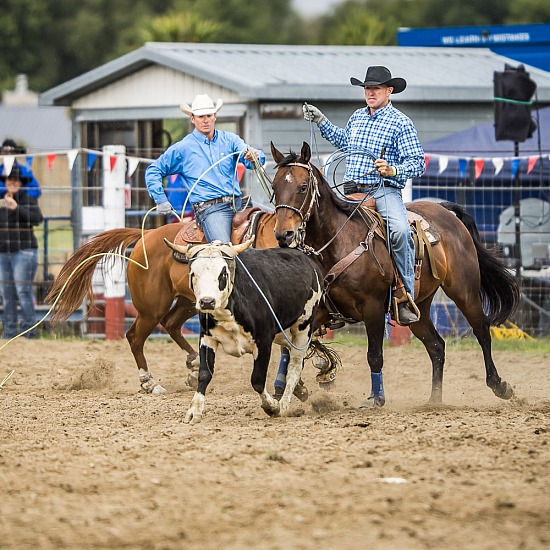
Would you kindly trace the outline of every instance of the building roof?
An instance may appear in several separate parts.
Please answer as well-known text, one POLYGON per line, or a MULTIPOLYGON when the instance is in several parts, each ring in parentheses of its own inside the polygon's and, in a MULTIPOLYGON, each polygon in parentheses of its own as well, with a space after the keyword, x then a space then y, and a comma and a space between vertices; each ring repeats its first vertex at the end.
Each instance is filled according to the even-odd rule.
MULTIPOLYGON (((283 101, 303 99, 310 101, 357 101, 357 90, 349 84, 350 77, 363 78, 368 65, 386 65, 394 75, 405 78, 408 83, 407 89, 399 96, 399 102, 493 102, 493 72, 504 70, 505 63, 516 65, 517 63, 483 48, 438 48, 379 46, 333 46, 255 45, 180 43, 147 43, 140 48, 41 94, 38 102, 42 105, 71 105, 73 101, 152 65, 161 65, 234 91, 244 100, 283 101)), ((538 99, 542 102, 550 102, 550 73, 533 67, 526 67, 538 87, 538 99)))
POLYGON ((18 144, 26 147, 29 153, 62 149, 67 149, 71 147, 71 121, 66 108, 62 107, 14 106, 0 106, 0 143, 7 138, 11 138, 18 144))

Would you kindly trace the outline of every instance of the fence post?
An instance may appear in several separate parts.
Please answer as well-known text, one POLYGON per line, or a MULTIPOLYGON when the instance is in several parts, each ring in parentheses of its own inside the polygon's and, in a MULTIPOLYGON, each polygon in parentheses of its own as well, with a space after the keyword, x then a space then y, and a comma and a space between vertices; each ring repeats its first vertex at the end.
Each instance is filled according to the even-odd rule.
MULTIPOLYGON (((126 170, 125 145, 110 145, 103 147, 102 167, 103 175, 103 202, 105 230, 125 227, 125 176, 126 170)), ((125 300, 126 278, 126 262, 120 258, 109 258, 104 262, 105 274, 105 339, 110 340, 123 338, 125 331, 125 300)))

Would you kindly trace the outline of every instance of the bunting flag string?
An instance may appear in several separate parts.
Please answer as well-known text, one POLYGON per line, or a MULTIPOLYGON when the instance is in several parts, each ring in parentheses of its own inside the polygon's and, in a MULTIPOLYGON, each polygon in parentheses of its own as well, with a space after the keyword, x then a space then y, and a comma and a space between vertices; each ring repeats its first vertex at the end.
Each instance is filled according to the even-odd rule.
POLYGON ((447 168, 448 164, 448 157, 444 156, 440 156, 439 159, 439 167, 438 174, 442 174, 447 168))
POLYGON ((53 164, 57 156, 55 153, 54 153, 47 155, 47 164, 48 170, 51 170, 53 164))
MULTIPOLYGON (((542 154, 512 157, 462 157, 450 155, 444 155, 433 153, 424 153, 426 173, 430 164, 437 163, 437 173, 441 176, 449 167, 450 160, 457 163, 461 177, 466 177, 469 165, 472 166, 474 178, 478 179, 482 174, 486 164, 490 161, 494 169, 492 176, 498 176, 506 165, 514 178, 519 169, 529 175, 533 171, 538 162, 544 159, 550 160, 550 154, 546 151, 542 154)), ((116 155, 102 151, 84 148, 75 149, 34 153, 28 153, 24 155, 0 155, 0 165, 3 165, 3 175, 11 172, 16 161, 31 170, 36 157, 46 157, 48 171, 51 169, 58 156, 66 156, 69 171, 73 170, 78 154, 86 154, 85 166, 91 171, 98 156, 109 156, 109 171, 113 171, 120 155, 116 155)), ((154 159, 130 156, 124 156, 126 163, 126 172, 128 179, 134 175, 140 163, 150 164, 154 159)))
POLYGON ((504 161, 503 158, 493 158, 492 161, 493 165, 495 169, 494 176, 497 176, 501 171, 504 165, 504 161))
POLYGON ((78 154, 78 149, 74 149, 67 152, 67 157, 68 167, 70 171, 72 171, 76 158, 78 154))
POLYGON ((477 179, 479 178, 483 169, 485 163, 485 159, 475 159, 474 163, 475 165, 475 169, 474 178, 477 179))
POLYGON ((127 157, 127 176, 130 177, 134 174, 139 164, 139 159, 138 159, 134 157, 127 157))
POLYGON ((15 161, 15 156, 4 156, 3 161, 4 168, 3 172, 5 175, 9 175, 11 173, 13 165, 15 161))
POLYGON ((464 178, 466 174, 466 171, 468 163, 467 159, 460 158, 458 159, 460 174, 461 178, 464 178))
POLYGON ((90 172, 97 157, 97 154, 92 153, 88 153, 87 160, 87 168, 88 172, 90 172))
POLYGON ((511 169, 512 177, 515 177, 518 171, 520 164, 520 159, 518 158, 514 158, 516 159, 512 159, 511 164, 511 169))
POLYGON ((535 165, 538 160, 538 157, 529 157, 528 164, 527 172, 529 175, 533 169, 535 165))

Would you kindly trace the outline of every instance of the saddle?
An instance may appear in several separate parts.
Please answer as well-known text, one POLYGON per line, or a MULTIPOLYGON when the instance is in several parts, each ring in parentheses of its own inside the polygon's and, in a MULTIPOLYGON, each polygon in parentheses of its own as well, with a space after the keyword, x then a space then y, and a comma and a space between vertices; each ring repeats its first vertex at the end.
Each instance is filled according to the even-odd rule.
MULTIPOLYGON (((331 268, 325 277, 325 284, 327 291, 331 283, 363 253, 369 249, 380 272, 384 276, 384 272, 375 255, 371 243, 375 236, 382 240, 387 246, 387 236, 385 220, 376 210, 376 202, 374 198, 365 199, 365 195, 361 193, 355 193, 347 196, 353 200, 358 201, 364 200, 358 211, 369 229, 365 240, 356 248, 331 268)), ((419 295, 422 263, 426 253, 430 261, 430 265, 433 277, 439 279, 436 263, 433 254, 432 247, 440 242, 440 235, 438 231, 429 221, 419 214, 411 210, 407 209, 408 220, 412 231, 415 251, 415 295, 419 295)), ((391 253, 394 272, 394 283, 392 292, 395 309, 399 304, 410 300, 410 296, 405 291, 404 286, 396 267, 395 260, 391 253)), ((333 304, 328 303, 328 309, 334 315, 337 311, 333 304)), ((352 320, 345 319, 346 323, 352 320)))
MULTIPOLYGON (((231 243, 234 245, 242 243, 251 238, 255 234, 261 216, 266 212, 259 207, 254 206, 244 209, 235 213, 232 223, 231 238, 231 243)), ((186 246, 190 244, 199 244, 207 242, 201 229, 195 220, 190 220, 184 224, 174 239, 174 243, 180 246, 186 246)), ((173 258, 180 263, 187 263, 186 257, 174 251, 173 258)))

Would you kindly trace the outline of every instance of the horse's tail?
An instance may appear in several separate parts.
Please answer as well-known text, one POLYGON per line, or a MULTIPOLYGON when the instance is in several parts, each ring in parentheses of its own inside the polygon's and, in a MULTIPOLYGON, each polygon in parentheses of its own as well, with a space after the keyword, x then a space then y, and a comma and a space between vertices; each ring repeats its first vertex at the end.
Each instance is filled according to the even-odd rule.
POLYGON ((112 253, 118 253, 122 254, 127 247, 138 241, 141 236, 141 229, 135 228, 121 228, 107 231, 99 234, 78 248, 69 258, 63 266, 52 287, 45 299, 46 303, 55 303, 51 313, 51 322, 54 324, 67 319, 82 303, 86 295, 92 305, 93 303, 92 277, 97 264, 103 260, 110 260, 105 254, 112 253))
POLYGON ((442 202, 442 206, 455 214, 466 227, 472 238, 476 249, 480 271, 481 285, 480 293, 488 320, 493 327, 504 323, 514 312, 519 304, 520 296, 519 286, 515 277, 510 273, 501 260, 484 246, 474 219, 460 205, 450 202, 442 202))

